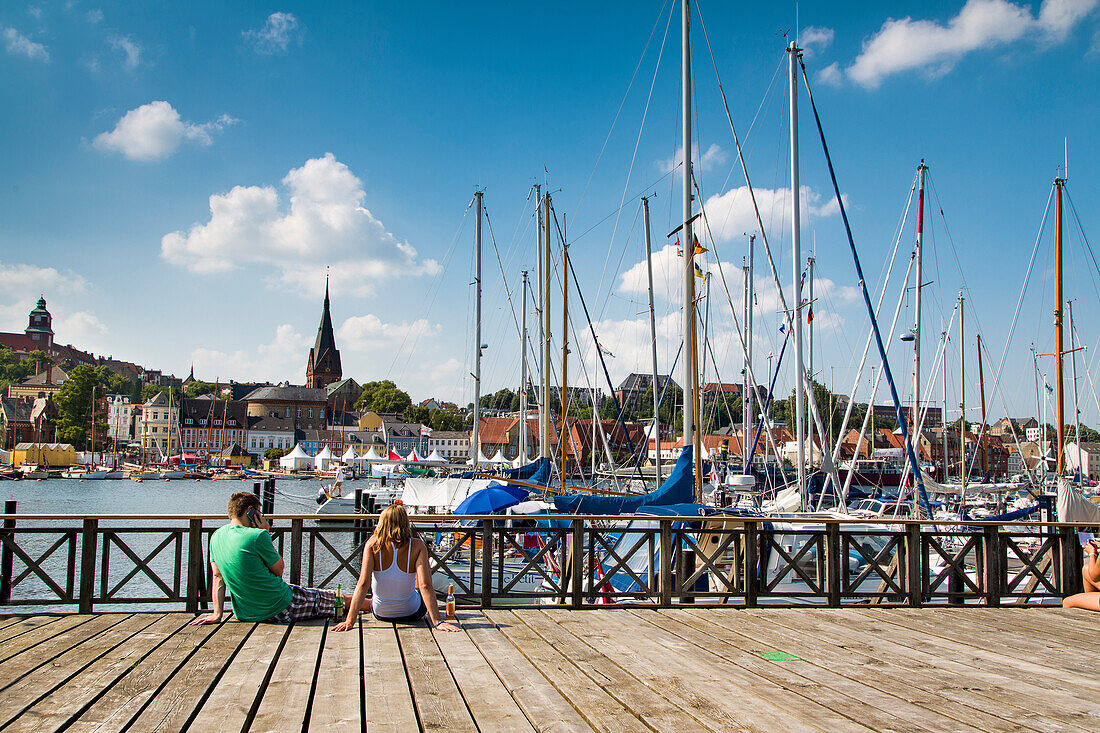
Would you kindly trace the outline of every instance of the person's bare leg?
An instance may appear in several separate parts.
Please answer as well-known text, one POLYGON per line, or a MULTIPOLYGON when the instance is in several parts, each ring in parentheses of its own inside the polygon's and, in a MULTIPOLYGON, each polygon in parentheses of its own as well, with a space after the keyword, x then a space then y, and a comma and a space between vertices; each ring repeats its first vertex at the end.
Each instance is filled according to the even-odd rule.
POLYGON ((1062 602, 1063 608, 1078 608, 1093 611, 1100 611, 1100 592, 1084 592, 1065 598, 1062 602))
POLYGON ((1093 574, 1091 565, 1086 564, 1082 572, 1082 579, 1084 592, 1100 592, 1100 585, 1099 587, 1093 574))

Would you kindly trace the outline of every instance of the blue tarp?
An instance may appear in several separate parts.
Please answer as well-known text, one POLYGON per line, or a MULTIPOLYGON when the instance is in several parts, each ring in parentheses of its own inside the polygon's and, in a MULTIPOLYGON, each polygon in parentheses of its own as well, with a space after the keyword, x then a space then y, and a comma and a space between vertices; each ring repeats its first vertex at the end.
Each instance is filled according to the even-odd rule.
POLYGON ((551 467, 549 458, 543 457, 531 463, 512 469, 513 468, 503 470, 502 475, 507 478, 515 479, 545 485, 549 478, 551 467))
POLYGON ((657 506, 692 503, 694 495, 692 446, 687 446, 683 450, 672 472, 660 487, 652 492, 631 496, 610 496, 583 494, 554 497, 555 508, 562 513, 603 515, 626 514, 635 512, 642 506, 657 506))

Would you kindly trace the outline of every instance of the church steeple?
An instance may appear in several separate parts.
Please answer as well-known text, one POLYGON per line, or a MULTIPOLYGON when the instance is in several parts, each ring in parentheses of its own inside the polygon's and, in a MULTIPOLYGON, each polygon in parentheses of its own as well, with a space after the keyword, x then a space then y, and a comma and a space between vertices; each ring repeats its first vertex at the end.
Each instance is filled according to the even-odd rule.
POLYGON ((320 322, 314 346, 310 351, 306 371, 306 386, 313 388, 324 387, 341 379, 342 373, 339 350, 336 348, 330 311, 329 280, 326 273, 325 294, 320 322))

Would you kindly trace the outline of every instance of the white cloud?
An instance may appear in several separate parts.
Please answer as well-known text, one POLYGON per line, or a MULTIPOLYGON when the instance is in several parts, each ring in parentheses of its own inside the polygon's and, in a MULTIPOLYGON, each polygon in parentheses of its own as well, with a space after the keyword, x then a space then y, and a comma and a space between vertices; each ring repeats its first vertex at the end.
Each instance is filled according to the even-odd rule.
POLYGON ((108 330, 107 326, 97 317, 93 314, 85 311, 76 311, 55 322, 54 329, 56 333, 65 335, 65 339, 73 344, 84 345, 89 344, 89 338, 106 334, 108 330))
POLYGON ((85 15, 87 21, 92 24, 97 24, 103 21, 104 15, 101 9, 96 8, 88 11, 85 15))
POLYGON ((299 22, 294 14, 283 12, 275 12, 268 16, 264 25, 258 29, 246 30, 242 32, 243 37, 248 41, 256 52, 266 55, 286 53, 291 42, 301 42, 301 31, 299 22))
POLYGON ((27 13, 36 19, 41 19, 43 13, 42 8, 37 6, 32 5, 27 8, 27 13))
MULTIPOLYGON (((743 186, 709 197, 705 203, 708 221, 714 237, 721 243, 757 230, 758 226, 751 196, 747 187, 743 186)), ((784 226, 787 222, 791 205, 791 192, 789 188, 769 189, 756 187, 754 191, 764 225, 770 228, 784 226)), ((823 199, 822 195, 807 186, 802 186, 800 196, 800 211, 803 224, 839 213, 839 208, 832 196, 823 199)))
POLYGON ((0 331, 22 332, 27 324, 27 317, 40 295, 46 298, 48 307, 55 318, 53 328, 60 343, 70 343, 85 349, 102 350, 103 344, 100 337, 107 333, 107 327, 91 312, 80 310, 74 305, 90 288, 89 282, 75 272, 27 264, 0 262, 0 331))
POLYGON ((129 37, 119 36, 116 35, 109 38, 108 42, 112 49, 120 54, 123 67, 128 70, 132 70, 136 68, 140 62, 142 48, 129 37))
POLYGON ((210 197, 210 221, 162 237, 161 256, 169 262, 197 273, 223 273, 245 265, 266 264, 276 270, 275 281, 295 292, 314 295, 323 287, 325 268, 329 265, 333 290, 363 295, 373 292, 373 284, 379 280, 439 273, 441 267, 432 259, 419 259, 413 246, 396 238, 363 204, 366 197, 361 181, 329 152, 289 172, 282 180, 288 202, 285 209, 279 192, 272 186, 238 186, 210 197))
POLYGON ((231 378, 240 381, 260 380, 265 381, 299 380, 304 374, 305 362, 311 340, 299 333, 289 323, 277 326, 273 340, 254 349, 239 349, 229 352, 206 348, 194 349, 190 356, 196 372, 209 379, 220 378, 224 380, 231 378))
POLYGON ((834 38, 834 30, 831 28, 810 26, 800 31, 798 37, 798 43, 804 49, 804 54, 807 58, 818 52, 823 51, 830 46, 834 38))
MULTIPOLYGON (((693 159, 693 169, 701 171, 706 171, 724 164, 727 159, 727 154, 719 145, 712 143, 701 156, 697 143, 693 145, 692 155, 693 159)), ((679 146, 673 157, 659 161, 657 164, 662 173, 668 173, 675 169, 681 164, 683 157, 683 147, 679 146)))
POLYGON ((212 144, 211 134, 238 121, 224 114, 214 121, 198 124, 182 120, 178 112, 167 101, 155 101, 129 111, 120 119, 113 130, 102 133, 94 139, 94 145, 103 150, 118 152, 132 160, 143 161, 159 160, 170 156, 186 141, 207 146, 212 144))
POLYGON ((432 324, 427 319, 418 319, 412 322, 388 323, 384 322, 375 314, 349 317, 336 331, 337 340, 341 347, 353 351, 369 351, 377 349, 394 349, 404 342, 413 343, 422 336, 437 337, 442 331, 442 325, 432 324))
POLYGON ((1044 0, 1037 19, 1029 8, 1003 0, 968 0, 961 10, 945 24, 929 20, 915 20, 910 17, 887 20, 879 31, 864 41, 861 53, 846 71, 855 82, 869 88, 876 88, 886 76, 910 70, 922 69, 933 76, 946 74, 965 54, 1014 42, 1031 33, 1039 33, 1055 40, 1063 40, 1074 26, 1095 9, 1100 0, 1044 0))
POLYGON ((17 55, 48 62, 50 58, 49 52, 43 44, 32 41, 14 28, 6 27, 0 34, 3 38, 6 52, 10 55, 17 55))
POLYGON ((832 86, 839 86, 844 78, 837 62, 833 62, 820 70, 817 75, 817 81, 825 85, 832 86))

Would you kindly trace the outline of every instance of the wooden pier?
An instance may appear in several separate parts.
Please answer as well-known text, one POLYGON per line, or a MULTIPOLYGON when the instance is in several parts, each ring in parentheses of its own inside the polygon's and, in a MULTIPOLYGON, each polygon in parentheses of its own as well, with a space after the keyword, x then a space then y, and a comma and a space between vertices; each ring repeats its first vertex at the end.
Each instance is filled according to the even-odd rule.
POLYGON ((190 627, 191 613, 132 613, 0 617, 0 730, 7 731, 299 731, 741 731, 841 730, 908 731, 1054 731, 1095 729, 1100 722, 1100 675, 1096 675, 1100 616, 1057 608, 629 609, 574 610, 548 607, 517 610, 460 611, 462 634, 435 632, 425 625, 395 627, 364 618, 359 632, 333 633, 324 622, 286 626, 228 621, 218 626, 190 627))

